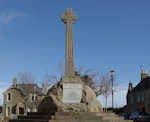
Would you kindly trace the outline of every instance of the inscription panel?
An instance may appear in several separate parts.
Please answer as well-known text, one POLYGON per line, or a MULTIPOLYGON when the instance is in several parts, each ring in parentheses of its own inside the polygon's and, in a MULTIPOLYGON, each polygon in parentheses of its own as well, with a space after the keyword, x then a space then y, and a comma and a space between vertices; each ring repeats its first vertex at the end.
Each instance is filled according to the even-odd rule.
POLYGON ((82 94, 82 85, 80 84, 66 83, 64 83, 63 86, 63 103, 80 103, 81 102, 82 94))

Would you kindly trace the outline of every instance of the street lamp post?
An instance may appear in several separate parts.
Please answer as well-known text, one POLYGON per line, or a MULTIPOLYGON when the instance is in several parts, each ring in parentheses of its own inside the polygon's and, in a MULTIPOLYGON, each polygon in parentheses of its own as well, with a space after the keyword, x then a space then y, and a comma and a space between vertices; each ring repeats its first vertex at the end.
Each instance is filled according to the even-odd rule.
POLYGON ((116 71, 112 70, 111 69, 110 74, 112 86, 112 110, 114 107, 114 93, 113 89, 114 83, 114 72, 116 71))

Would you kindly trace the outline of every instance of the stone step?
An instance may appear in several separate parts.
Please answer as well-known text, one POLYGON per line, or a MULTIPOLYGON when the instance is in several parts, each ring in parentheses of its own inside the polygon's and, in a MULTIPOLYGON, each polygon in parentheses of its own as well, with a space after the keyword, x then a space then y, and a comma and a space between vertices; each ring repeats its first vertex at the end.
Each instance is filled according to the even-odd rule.
POLYGON ((109 121, 103 120, 49 120, 49 122, 107 122, 109 121))
POLYGON ((124 120, 124 119, 123 117, 119 117, 119 116, 113 113, 96 113, 86 112, 82 113, 84 112, 74 113, 70 113, 66 112, 60 113, 62 112, 58 112, 54 115, 56 116, 53 116, 53 120, 62 120, 60 121, 65 120, 76 120, 74 121, 78 120, 85 121, 83 120, 87 120, 91 121, 90 120, 94 121, 98 120, 96 121, 100 121, 104 120, 102 121, 113 122, 134 122, 131 120, 124 120))
POLYGON ((131 120, 124 120, 124 117, 121 117, 117 115, 114 113, 98 113, 95 115, 100 116, 102 116, 102 119, 107 121, 110 122, 134 122, 131 120))
POLYGON ((49 122, 48 120, 44 120, 36 119, 38 120, 35 119, 31 120, 33 119, 29 119, 25 120, 27 119, 24 119, 20 120, 9 120, 9 122, 49 122))
POLYGON ((103 117, 103 120, 105 120, 109 122, 134 122, 131 120, 124 120, 124 118, 122 117, 112 117, 106 116, 108 117, 103 117))
POLYGON ((111 120, 105 120, 103 121, 112 122, 133 122, 133 120, 117 120, 113 119, 111 120))
POLYGON ((107 116, 101 118, 106 119, 114 119, 119 120, 117 119, 121 120, 125 120, 123 119, 125 118, 119 117, 107 116))
POLYGON ((86 112, 73 112, 75 113, 71 112, 73 113, 65 112, 58 112, 55 114, 56 115, 51 118, 54 120, 69 120, 73 119, 73 120, 77 119, 84 120, 102 120, 102 116, 96 116, 96 113, 86 112))
POLYGON ((117 117, 119 116, 113 113, 95 113, 96 116, 104 116, 102 117, 108 116, 112 116, 117 117))
POLYGON ((105 116, 104 115, 103 120, 105 120, 109 122, 133 122, 133 120, 124 120, 124 118, 122 117, 116 116, 118 117, 114 116, 116 117, 110 116, 105 116))
POLYGON ((88 115, 86 116, 92 115, 96 115, 96 113, 94 112, 57 112, 56 111, 55 116, 68 116, 81 115, 81 116, 84 115, 88 115))
POLYGON ((80 116, 74 115, 76 116, 57 116, 51 117, 55 120, 72 120, 70 119, 74 120, 78 119, 83 120, 102 120, 102 117, 100 116, 86 116, 82 115, 84 116, 80 116))
POLYGON ((51 116, 49 115, 29 115, 27 116, 18 116, 18 118, 19 120, 24 119, 41 119, 44 120, 42 119, 46 120, 50 120, 51 118, 51 116))
POLYGON ((125 120, 121 117, 120 117, 113 113, 99 113, 83 112, 58 112, 56 113, 54 114, 56 115, 45 115, 42 113, 30 113, 26 116, 18 116, 18 120, 11 120, 8 122, 134 122, 131 120, 125 120))

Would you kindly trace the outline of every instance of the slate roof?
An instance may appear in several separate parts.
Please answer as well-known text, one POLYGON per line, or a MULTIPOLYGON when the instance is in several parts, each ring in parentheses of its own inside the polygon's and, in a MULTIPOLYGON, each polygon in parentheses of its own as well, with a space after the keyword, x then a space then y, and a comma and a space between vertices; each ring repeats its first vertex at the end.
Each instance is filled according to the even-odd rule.
POLYGON ((12 85, 11 88, 15 88, 21 91, 25 96, 30 94, 31 93, 35 93, 39 95, 43 95, 42 90, 42 88, 40 88, 36 85, 38 84, 32 83, 22 83, 20 84, 15 85, 17 86, 12 85))
POLYGON ((148 78, 144 78, 142 81, 141 80, 139 84, 137 84, 137 87, 136 85, 132 91, 136 92, 134 91, 140 91, 148 89, 150 89, 150 76, 146 77, 148 78))

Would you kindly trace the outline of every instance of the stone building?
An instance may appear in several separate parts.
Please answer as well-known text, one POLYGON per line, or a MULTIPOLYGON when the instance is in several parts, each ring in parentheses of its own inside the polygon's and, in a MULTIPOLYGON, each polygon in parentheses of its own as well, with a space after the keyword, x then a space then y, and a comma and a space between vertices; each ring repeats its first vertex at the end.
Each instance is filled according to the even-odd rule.
POLYGON ((2 121, 2 106, 0 106, 0 122, 2 121))
POLYGON ((8 120, 14 118, 15 118, 19 115, 26 115, 28 111, 29 112, 36 112, 37 110, 38 105, 42 100, 44 97, 46 93, 46 89, 43 84, 43 88, 39 88, 36 83, 18 83, 16 78, 14 78, 13 83, 3 94, 4 95, 3 108, 3 114, 2 116, 3 120, 8 120))
POLYGON ((0 122, 2 122, 2 113, 0 113, 0 122))
POLYGON ((144 70, 142 70, 141 75, 141 79, 139 83, 134 87, 133 86, 131 81, 129 82, 129 86, 127 96, 127 102, 126 109, 126 113, 130 114, 136 111, 139 111, 143 109, 143 107, 150 116, 150 76, 148 76, 147 72, 144 70))

